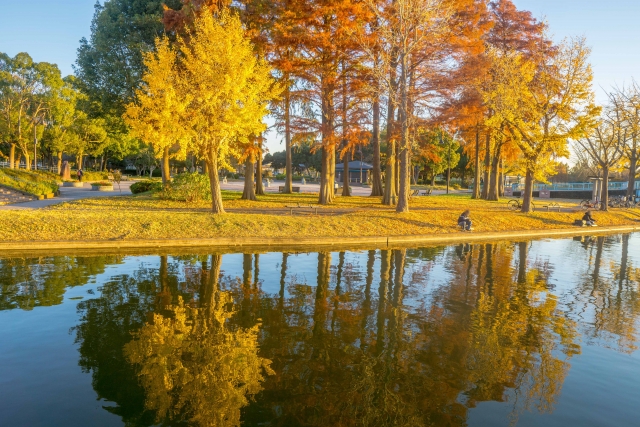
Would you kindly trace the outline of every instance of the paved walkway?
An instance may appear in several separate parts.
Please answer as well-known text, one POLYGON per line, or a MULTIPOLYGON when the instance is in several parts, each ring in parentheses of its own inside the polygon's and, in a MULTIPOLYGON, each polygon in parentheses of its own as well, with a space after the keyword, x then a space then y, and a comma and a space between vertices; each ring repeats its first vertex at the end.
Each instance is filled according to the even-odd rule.
MULTIPOLYGON (((308 183, 303 185, 298 182, 292 184, 295 187, 300 187, 300 191, 303 193, 319 193, 320 187, 319 183, 308 183)), ((222 190, 238 191, 242 192, 244 187, 244 181, 240 180, 236 180, 225 183, 221 183, 222 190)), ((353 196, 369 196, 371 193, 371 187, 363 187, 358 184, 353 184, 351 187, 353 196)), ((265 192, 270 193, 279 193, 279 186, 284 186, 284 181, 272 181, 269 187, 264 187, 265 192)), ((450 194, 470 193, 470 190, 455 190, 451 189, 450 194)), ((446 190, 434 190, 432 195, 438 195, 445 194, 446 190)))
POLYGON ((113 192, 108 192, 92 191, 90 184, 86 183, 83 188, 67 187, 60 187, 60 196, 56 197, 52 199, 38 200, 8 205, 0 206, 0 210, 12 210, 35 209, 80 199, 100 197, 111 197, 123 195, 131 195, 130 186, 134 182, 121 182, 120 186, 122 191, 121 194, 118 190, 118 185, 115 183, 113 192))

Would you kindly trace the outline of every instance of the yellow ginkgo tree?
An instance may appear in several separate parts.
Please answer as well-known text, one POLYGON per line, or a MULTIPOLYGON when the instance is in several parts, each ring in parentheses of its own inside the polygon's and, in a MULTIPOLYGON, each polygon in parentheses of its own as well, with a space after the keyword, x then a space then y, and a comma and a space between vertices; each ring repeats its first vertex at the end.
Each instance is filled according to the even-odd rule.
POLYGON ((268 63, 263 59, 257 57, 253 46, 245 34, 245 30, 237 16, 225 10, 218 15, 204 14, 196 19, 186 38, 178 38, 178 47, 180 54, 179 64, 181 80, 180 85, 189 96, 189 103, 185 123, 192 135, 191 148, 207 163, 212 196, 212 213, 224 213, 219 181, 219 168, 230 167, 228 161, 229 157, 242 158, 247 146, 267 128, 262 119, 268 114, 268 104, 279 95, 280 89, 275 83, 268 63))
POLYGON ((185 91, 178 71, 177 55, 167 38, 156 38, 155 50, 144 54, 144 63, 147 70, 142 79, 143 83, 141 88, 136 91, 136 100, 126 106, 126 111, 124 118, 130 128, 133 135, 153 147, 156 157, 162 158, 162 176, 163 184, 167 185, 170 180, 169 159, 171 149, 181 154, 183 158, 188 146, 189 133, 184 125, 184 115, 191 98, 189 93, 185 91))
POLYGON ((554 158, 568 155, 568 140, 580 138, 592 129, 601 109, 595 105, 592 84, 593 75, 588 59, 590 51, 583 37, 564 41, 551 52, 541 52, 540 58, 524 59, 520 53, 508 53, 492 52, 492 79, 495 83, 483 92, 484 102, 494 113, 491 125, 504 125, 519 148, 526 173, 523 205, 522 212, 530 212, 534 177, 554 158))

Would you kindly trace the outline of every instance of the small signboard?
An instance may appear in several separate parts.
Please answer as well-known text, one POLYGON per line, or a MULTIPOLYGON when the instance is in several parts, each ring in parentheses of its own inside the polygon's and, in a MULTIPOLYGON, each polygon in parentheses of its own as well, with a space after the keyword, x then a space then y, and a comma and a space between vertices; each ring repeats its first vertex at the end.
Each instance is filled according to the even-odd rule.
POLYGON ((551 190, 540 190, 539 193, 539 197, 542 198, 551 198, 550 191, 551 190))
POLYGON ((513 188, 508 186, 504 188, 504 195, 507 196, 512 197, 513 195, 513 188))

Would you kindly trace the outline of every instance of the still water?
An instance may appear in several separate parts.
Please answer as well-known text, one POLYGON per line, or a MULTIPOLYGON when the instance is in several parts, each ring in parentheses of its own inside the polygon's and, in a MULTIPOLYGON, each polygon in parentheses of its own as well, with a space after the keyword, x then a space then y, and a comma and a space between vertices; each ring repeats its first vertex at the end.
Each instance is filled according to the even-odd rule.
POLYGON ((61 256, 0 259, 0 426, 495 426, 637 426, 640 403, 640 359, 638 350, 640 305, 640 234, 539 241, 492 243, 416 249, 306 253, 285 252, 172 255, 61 256))

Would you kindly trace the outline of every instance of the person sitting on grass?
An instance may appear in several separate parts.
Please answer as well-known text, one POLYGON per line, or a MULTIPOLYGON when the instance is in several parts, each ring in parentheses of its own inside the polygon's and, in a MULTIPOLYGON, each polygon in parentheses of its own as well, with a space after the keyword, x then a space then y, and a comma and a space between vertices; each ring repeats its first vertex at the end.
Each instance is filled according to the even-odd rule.
POLYGON ((583 224, 587 226, 597 226, 596 221, 591 215, 591 211, 587 211, 582 218, 583 224))
POLYGON ((462 229, 466 231, 470 231, 472 228, 471 229, 472 222, 470 219, 469 214, 470 216, 470 210, 466 210, 459 216, 458 221, 458 226, 463 228, 462 229))

